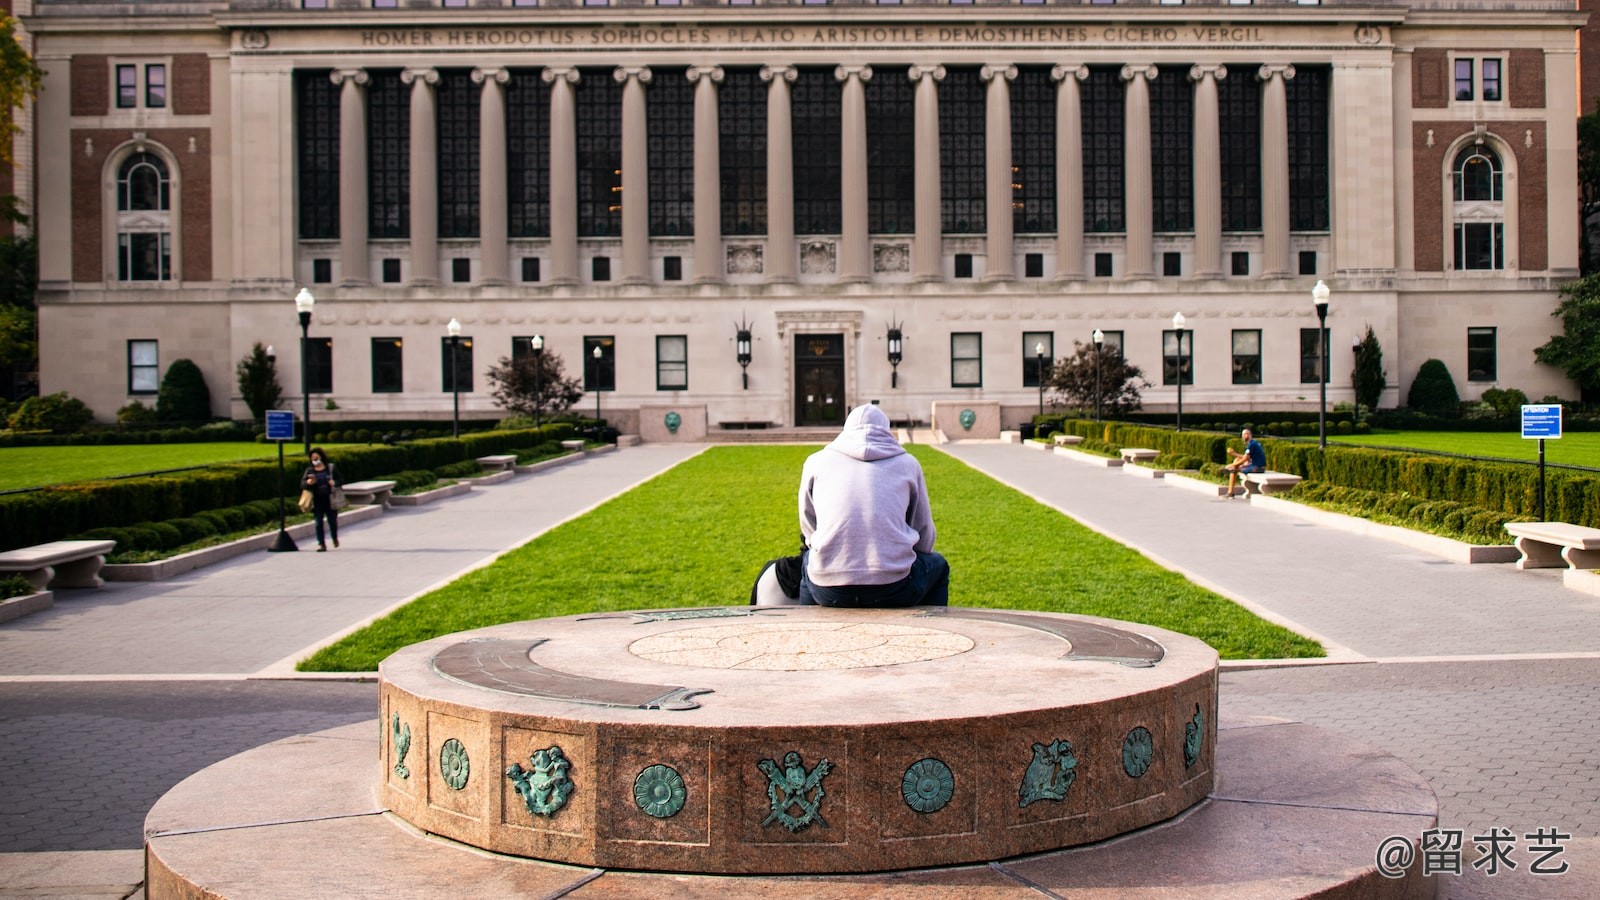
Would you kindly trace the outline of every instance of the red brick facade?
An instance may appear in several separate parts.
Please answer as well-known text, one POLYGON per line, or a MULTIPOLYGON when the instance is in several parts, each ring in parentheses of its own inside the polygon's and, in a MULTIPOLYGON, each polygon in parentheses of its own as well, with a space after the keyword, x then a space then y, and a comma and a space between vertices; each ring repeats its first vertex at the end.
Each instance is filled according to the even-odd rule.
MULTIPOLYGON (((1440 188, 1446 151, 1457 138, 1474 130, 1471 122, 1417 122, 1413 124, 1414 230, 1414 262, 1417 271, 1445 272, 1446 249, 1452 236, 1443 230, 1445 195, 1440 188), (1428 147, 1430 131, 1433 145, 1428 147)), ((1523 270, 1542 270, 1548 266, 1548 234, 1546 211, 1548 188, 1545 122, 1539 121, 1487 122, 1487 130, 1510 145, 1515 157, 1518 223, 1518 267, 1523 270)))
MULTIPOLYGON (((175 199, 179 206, 181 232, 179 236, 181 270, 178 277, 185 281, 208 281, 212 274, 211 224, 211 181, 209 132, 202 129, 153 129, 145 133, 147 142, 164 147, 177 162, 178 171, 168 174, 175 179, 175 199)), ((111 152, 133 138, 133 132, 117 129, 73 129, 72 138, 72 210, 73 228, 72 251, 72 276, 74 281, 93 282, 104 280, 105 235, 103 229, 104 183, 115 175, 104 170, 111 152), (92 141, 92 154, 84 154, 85 141, 92 141)))
POLYGON ((1545 67, 1544 52, 1538 49, 1515 49, 1510 51, 1509 64, 1509 85, 1508 98, 1512 108, 1543 108, 1546 102, 1545 67))
POLYGON ((173 57, 173 69, 171 87, 173 113, 181 115, 208 115, 210 111, 210 65, 208 57, 203 54, 186 54, 173 57))
POLYGON ((108 57, 101 55, 77 55, 72 58, 70 71, 71 87, 70 111, 73 116, 103 116, 109 113, 110 105, 110 70, 108 57))
POLYGON ((1440 49, 1417 49, 1413 55, 1412 104, 1414 108, 1443 108, 1448 105, 1450 84, 1447 51, 1440 49))

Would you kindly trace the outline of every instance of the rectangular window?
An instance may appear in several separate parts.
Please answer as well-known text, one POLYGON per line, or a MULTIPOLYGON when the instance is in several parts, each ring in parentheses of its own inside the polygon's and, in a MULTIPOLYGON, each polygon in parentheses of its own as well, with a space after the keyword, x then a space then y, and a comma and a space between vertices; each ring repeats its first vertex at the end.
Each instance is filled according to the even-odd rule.
POLYGON ((1163 264, 1163 275, 1166 277, 1178 277, 1182 275, 1181 266, 1181 253, 1177 252, 1164 252, 1162 256, 1163 264))
POLYGON ((1233 330, 1232 335, 1232 356, 1231 367, 1233 384, 1260 384, 1262 380, 1261 347, 1261 330, 1233 330))
POLYGON ((663 258, 663 281, 682 281, 682 258, 678 256, 667 256, 663 258))
POLYGON ((167 104, 166 66, 162 64, 150 64, 145 66, 145 106, 149 108, 164 108, 167 104))
POLYGON ((584 392, 605 391, 615 391, 615 341, 613 336, 585 336, 583 346, 584 376, 584 392))
POLYGON ((656 382, 657 390, 684 390, 688 389, 687 376, 687 337, 680 335, 674 336, 656 336, 656 382))
POLYGON ((521 260, 521 280, 524 282, 537 282, 541 280, 541 265, 539 257, 523 257, 521 260))
POLYGON ((1112 277, 1113 273, 1113 267, 1112 254, 1107 252, 1098 252, 1094 254, 1094 273, 1095 277, 1112 277))
POLYGON ((605 282, 610 280, 611 276, 610 257, 602 256, 597 256, 592 259, 591 264, 591 279, 595 282, 605 282))
POLYGON ((1164 330, 1162 338, 1163 346, 1163 385, 1176 385, 1181 370, 1183 384, 1193 384, 1193 354, 1192 350, 1193 330, 1183 329, 1180 348, 1179 332, 1175 330, 1164 330))
POLYGON ((442 6, 446 8, 463 8, 468 5, 467 0, 442 0, 442 6))
POLYGON ((1472 222, 1464 223, 1459 222, 1454 225, 1455 237, 1455 270, 1498 270, 1504 268, 1503 253, 1503 223, 1472 222))
POLYGON ((959 253, 954 255, 954 277, 959 278, 969 278, 973 277, 973 258, 971 254, 959 253))
POLYGON ((327 337, 308 337, 306 343, 306 393, 324 394, 333 393, 333 368, 332 339, 327 337))
POLYGON ((951 387, 982 387, 982 333, 951 333, 951 387))
POLYGON ((401 261, 397 258, 386 258, 382 260, 382 272, 381 277, 383 283, 399 283, 401 280, 401 261))
POLYGON ((470 258, 453 258, 451 262, 452 276, 452 282, 457 283, 467 283, 471 281, 471 271, 470 258))
POLYGON ((1497 380, 1497 329, 1493 327, 1469 327, 1467 331, 1467 361, 1469 382, 1492 382, 1497 380))
POLYGON ((459 345, 455 350, 455 364, 452 372, 452 339, 448 336, 441 336, 441 353, 442 391, 448 393, 456 391, 459 384, 459 392, 470 393, 473 389, 473 340, 469 337, 464 335, 459 338, 459 345))
POLYGON ((1455 97, 1456 101, 1470 101, 1474 99, 1474 59, 1456 59, 1454 65, 1454 75, 1455 97))
POLYGON ((398 393, 403 391, 402 340, 396 336, 371 339, 371 377, 373 393, 398 393))
POLYGON ((328 6, 328 0, 302 0, 302 8, 307 9, 326 9, 328 6))
POLYGON ((313 283, 324 284, 332 282, 331 263, 331 259, 327 258, 317 258, 313 260, 313 283))
POLYGON ((1113 353, 1120 357, 1124 352, 1124 333, 1119 330, 1115 331, 1107 330, 1102 331, 1104 339, 1103 344, 1103 352, 1109 354, 1113 353))
POLYGON ((138 97, 137 67, 133 65, 116 65, 117 97, 116 104, 117 108, 133 108, 137 107, 138 97))
POLYGON ((168 233, 133 232, 118 234, 119 250, 119 281, 165 281, 171 278, 171 256, 170 237, 168 233))
POLYGON ((398 0, 372 0, 372 8, 398 8, 398 0))
POLYGON ((1047 377, 1054 363, 1053 332, 1024 332, 1022 345, 1023 359, 1022 375, 1024 387, 1039 387, 1042 373, 1047 377))
POLYGON ((1298 256, 1299 260, 1299 274, 1304 275, 1312 275, 1317 274, 1317 255, 1316 251, 1300 251, 1298 256))
POLYGON ((1024 258, 1025 266, 1025 277, 1030 278, 1039 278, 1043 277, 1043 255, 1039 253, 1027 253, 1024 258))
POLYGON ((159 389, 158 340, 129 340, 127 344, 128 364, 128 394, 156 394, 159 389))
POLYGON ((1501 60, 1494 58, 1484 58, 1481 63, 1482 90, 1481 94, 1483 101, 1502 101, 1502 87, 1501 60))
POLYGON ((1250 254, 1246 251, 1236 251, 1231 253, 1231 273, 1235 276, 1248 276, 1250 273, 1250 254))
MULTIPOLYGON (((1323 346, 1324 354, 1318 354, 1318 336, 1323 330, 1319 328, 1301 328, 1300 333, 1300 382, 1313 384, 1317 383, 1319 373, 1322 369, 1322 361, 1326 356, 1327 344, 1323 346)), ((1327 373, 1323 372, 1323 382, 1329 381, 1327 373)))

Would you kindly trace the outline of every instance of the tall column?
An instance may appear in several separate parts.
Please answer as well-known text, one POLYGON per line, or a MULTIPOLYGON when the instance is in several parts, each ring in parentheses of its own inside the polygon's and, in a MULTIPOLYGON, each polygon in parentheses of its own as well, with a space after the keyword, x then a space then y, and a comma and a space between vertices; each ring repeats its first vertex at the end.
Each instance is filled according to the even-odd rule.
POLYGON ((720 194, 720 158, 718 84, 724 79, 724 70, 716 65, 688 68, 686 77, 696 85, 694 112, 694 281, 698 283, 717 283, 722 281, 724 270, 720 194))
POLYGON ((341 285, 356 286, 369 284, 368 233, 367 102, 363 87, 369 83, 369 76, 363 68, 332 71, 332 82, 341 86, 340 135, 340 239, 341 285))
POLYGON ((861 282, 871 280, 871 260, 869 237, 866 114, 865 107, 864 84, 873 74, 870 66, 838 66, 835 71, 835 78, 843 83, 841 110, 842 121, 841 152, 841 244, 839 254, 839 282, 861 282))
POLYGON ((650 282, 649 255, 648 160, 647 153, 648 128, 645 86, 651 81, 652 71, 646 67, 618 67, 613 71, 614 78, 623 85, 621 109, 622 117, 622 284, 641 284, 650 282))
POLYGON ((1396 47, 1394 51, 1394 81, 1393 124, 1394 232, 1396 266, 1402 276, 1415 270, 1415 257, 1413 151, 1413 114, 1411 105, 1414 49, 1396 47))
POLYGON ((1013 65, 986 65, 980 68, 980 78, 989 83, 986 95, 986 160, 985 164, 986 212, 986 281, 1007 281, 1015 279, 1013 215, 1014 189, 1009 82, 1015 79, 1018 69, 1013 65))
POLYGON ((1262 109, 1262 147, 1261 160, 1262 184, 1263 276, 1268 277, 1283 277, 1290 273, 1290 240, 1289 163, 1286 81, 1294 77, 1296 71, 1292 65, 1269 64, 1259 67, 1258 78, 1264 83, 1262 109))
POLYGON ((1078 280, 1084 278, 1083 192, 1082 187, 1083 170, 1080 83, 1089 77, 1089 68, 1083 65, 1065 66, 1052 67, 1051 76, 1058 84, 1057 95, 1056 171, 1057 187, 1057 280, 1078 280))
POLYGON ((915 232, 912 253, 912 274, 915 281, 937 281, 943 279, 942 260, 941 172, 939 118, 937 83, 947 75, 944 66, 912 66, 908 70, 909 78, 916 83, 914 123, 915 232))
POLYGON ((433 86, 437 84, 440 75, 433 68, 411 68, 401 71, 401 82, 411 85, 409 157, 410 179, 410 230, 411 284, 423 285, 434 284, 439 280, 438 263, 437 127, 433 86))
POLYGON ((544 68, 541 78, 551 85, 550 107, 550 167, 549 180, 550 216, 549 228, 550 282, 555 285, 570 285, 578 283, 577 220, 577 177, 575 103, 572 85, 578 82, 581 73, 575 68, 544 68))
POLYGON ((510 77, 509 71, 503 68, 475 68, 471 74, 473 80, 483 85, 480 106, 480 282, 484 284, 509 284, 507 204, 507 145, 504 88, 510 77))
POLYGON ((763 267, 766 281, 770 283, 794 282, 797 278, 798 252, 794 230, 794 186, 790 84, 796 80, 798 73, 794 66, 763 66, 759 71, 760 77, 769 84, 767 110, 767 233, 763 267))
POLYGON ((1195 83, 1194 104, 1193 181, 1194 201, 1194 273, 1199 278, 1216 278, 1222 276, 1221 233, 1222 223, 1220 153, 1220 126, 1217 82, 1227 76, 1227 68, 1222 65, 1193 65, 1188 76, 1195 83))
POLYGON ((1150 277, 1154 276, 1152 157, 1148 83, 1158 75, 1154 65, 1125 65, 1121 70, 1122 79, 1127 82, 1125 101, 1124 175, 1125 179, 1125 240, 1126 272, 1129 277, 1150 277))

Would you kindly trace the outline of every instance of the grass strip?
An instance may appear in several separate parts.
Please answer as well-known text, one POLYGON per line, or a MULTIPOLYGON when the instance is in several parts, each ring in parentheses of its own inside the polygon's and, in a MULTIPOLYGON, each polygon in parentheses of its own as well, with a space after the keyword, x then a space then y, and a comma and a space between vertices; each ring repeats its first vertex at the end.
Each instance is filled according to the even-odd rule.
MULTIPOLYGON (((746 604, 752 582, 765 560, 797 552, 796 490, 801 463, 815 446, 716 447, 443 587, 313 655, 298 666, 302 671, 369 671, 396 649, 440 635, 512 621, 599 611, 746 604)), ((930 448, 913 447, 925 470, 939 533, 938 547, 952 562, 952 605, 1080 613, 1143 622, 1200 637, 1229 659, 1323 656, 1317 643, 1264 620, 1078 524, 1054 510, 930 448)))

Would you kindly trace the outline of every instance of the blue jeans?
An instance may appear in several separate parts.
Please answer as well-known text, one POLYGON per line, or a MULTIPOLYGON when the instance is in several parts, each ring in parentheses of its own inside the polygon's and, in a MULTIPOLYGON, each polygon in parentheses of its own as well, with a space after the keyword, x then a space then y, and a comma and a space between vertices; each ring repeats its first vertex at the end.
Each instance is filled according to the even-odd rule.
POLYGON ((806 568, 809 558, 808 550, 802 557, 802 573, 799 595, 800 602, 840 608, 887 608, 926 605, 947 607, 950 568, 944 557, 936 552, 920 553, 907 576, 896 582, 880 585, 839 586, 834 587, 815 585, 810 581, 806 568))

